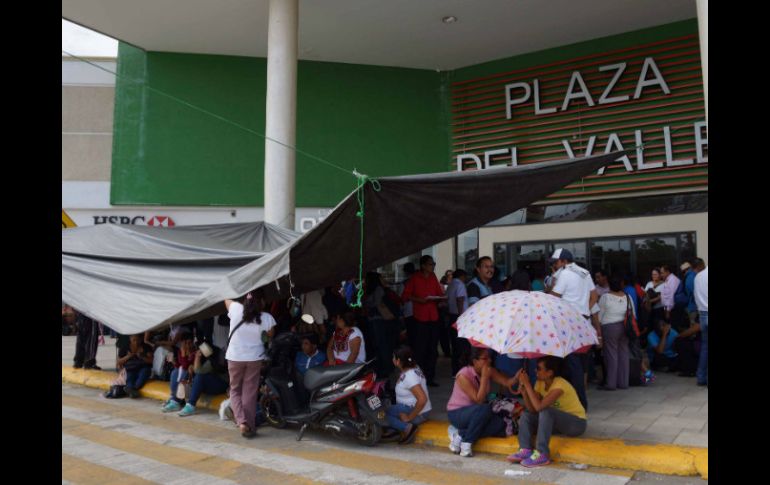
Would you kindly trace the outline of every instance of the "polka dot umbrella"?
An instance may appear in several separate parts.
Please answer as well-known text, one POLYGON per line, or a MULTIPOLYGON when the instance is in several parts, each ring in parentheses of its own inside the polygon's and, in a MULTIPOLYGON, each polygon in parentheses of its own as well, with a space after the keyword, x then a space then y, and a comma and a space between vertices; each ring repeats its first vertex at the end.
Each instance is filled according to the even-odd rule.
POLYGON ((540 292, 515 290, 491 295, 477 302, 457 319, 458 336, 472 340, 503 354, 515 353, 524 358, 535 358, 546 355, 562 357, 574 352, 585 352, 598 342, 595 329, 572 305, 560 298, 540 292))

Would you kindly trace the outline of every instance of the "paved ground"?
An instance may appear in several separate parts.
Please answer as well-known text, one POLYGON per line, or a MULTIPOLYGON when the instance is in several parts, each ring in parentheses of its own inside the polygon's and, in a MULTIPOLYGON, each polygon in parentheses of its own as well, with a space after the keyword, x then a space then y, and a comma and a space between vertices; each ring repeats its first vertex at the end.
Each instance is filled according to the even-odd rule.
MULTIPOLYGON (((633 387, 628 389, 609 392, 596 390, 592 383, 588 391, 589 407, 589 424, 585 437, 600 438, 622 438, 649 442, 708 447, 708 388, 695 386, 695 378, 684 378, 671 374, 658 374, 655 383, 647 387, 633 387)), ((448 400, 452 385, 449 359, 440 357, 437 368, 439 387, 429 389, 433 406, 432 418, 446 420, 445 404, 448 400)), ((115 368, 115 340, 107 337, 106 344, 99 347, 97 362, 105 370, 115 368)), ((62 364, 72 365, 75 337, 62 337, 62 364)))
POLYGON ((300 443, 295 440, 296 430, 261 427, 257 439, 247 440, 241 437, 231 422, 220 421, 214 412, 203 411, 197 415, 185 418, 161 414, 158 401, 143 399, 106 400, 95 389, 62 384, 62 483, 85 484, 205 484, 209 485, 243 483, 288 485, 301 483, 404 484, 420 483, 450 485, 511 483, 524 484, 544 483, 586 485, 658 484, 663 483, 677 485, 708 483, 698 478, 673 477, 627 471, 590 468, 582 472, 559 464, 537 469, 527 469, 507 463, 498 456, 478 454, 472 458, 461 458, 446 450, 389 444, 368 448, 318 432, 309 431, 300 443), (514 472, 515 476, 505 476, 506 471, 514 472))

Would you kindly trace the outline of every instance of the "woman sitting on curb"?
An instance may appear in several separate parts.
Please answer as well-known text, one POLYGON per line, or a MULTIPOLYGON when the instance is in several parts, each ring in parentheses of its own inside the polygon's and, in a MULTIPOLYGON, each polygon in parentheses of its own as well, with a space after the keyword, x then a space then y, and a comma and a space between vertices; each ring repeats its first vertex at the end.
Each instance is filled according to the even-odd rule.
POLYGON ((122 368, 126 370, 126 381, 125 392, 132 398, 139 398, 139 391, 149 378, 151 373, 153 354, 151 347, 143 343, 143 334, 130 335, 130 342, 128 348, 120 349, 117 363, 118 369, 122 368))
POLYGON ((393 355, 393 363, 401 372, 395 387, 396 397, 396 403, 387 408, 387 419, 390 426, 402 433, 399 444, 407 444, 413 442, 419 424, 428 420, 428 414, 432 408, 428 394, 427 383, 422 371, 417 365, 413 357, 411 348, 402 345, 393 355))
POLYGON ((575 390, 567 380, 557 376, 561 362, 560 358, 549 356, 537 360, 537 380, 534 389, 527 375, 522 369, 519 374, 519 390, 523 395, 526 409, 519 422, 519 432, 518 436, 520 449, 517 453, 506 457, 509 462, 519 462, 526 467, 535 467, 550 464, 550 455, 549 444, 552 431, 573 437, 582 435, 587 428, 586 413, 578 398, 575 390), (536 450, 532 450, 532 437, 535 432, 537 437, 536 450))
POLYGON ((185 405, 178 414, 181 417, 189 416, 195 414, 197 401, 202 394, 215 395, 220 394, 224 394, 227 390, 229 383, 229 373, 225 370, 217 371, 213 363, 216 356, 216 352, 221 352, 221 350, 215 349, 204 342, 196 353, 193 367, 194 373, 190 394, 185 405), (209 354, 208 357, 204 354, 204 350, 209 354))
POLYGON ((196 355, 196 351, 192 334, 185 334, 181 340, 180 347, 177 352, 175 358, 175 367, 171 374, 169 385, 170 391, 170 398, 163 404, 162 411, 165 413, 179 411, 185 403, 185 400, 177 397, 178 386, 190 384, 192 381, 194 370, 191 373, 190 368, 194 363, 196 355))
POLYGON ((506 424, 503 418, 494 414, 491 406, 487 401, 487 397, 490 391, 490 380, 510 389, 517 381, 517 376, 509 377, 493 368, 488 349, 473 347, 461 359, 462 368, 458 371, 453 389, 447 407, 449 422, 458 431, 454 433, 450 426, 450 450, 464 457, 472 457, 472 446, 479 438, 491 436, 505 437, 506 424))

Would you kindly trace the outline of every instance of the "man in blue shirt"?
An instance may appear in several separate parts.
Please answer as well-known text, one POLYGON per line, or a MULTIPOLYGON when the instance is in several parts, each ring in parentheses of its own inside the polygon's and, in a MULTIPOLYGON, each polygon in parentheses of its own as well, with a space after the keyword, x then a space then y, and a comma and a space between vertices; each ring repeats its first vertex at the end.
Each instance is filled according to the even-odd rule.
POLYGON ((314 334, 309 334, 302 337, 302 350, 297 353, 295 363, 296 368, 303 376, 309 368, 310 368, 322 365, 326 359, 325 354, 318 350, 318 336, 314 334))
POLYGON ((677 359, 678 355, 674 350, 674 343, 678 335, 677 331, 672 328, 670 324, 664 321, 657 322, 655 331, 650 331, 647 337, 648 345, 647 351, 650 363, 650 367, 654 370, 659 370, 663 367, 667 367, 668 372, 673 372, 677 370, 677 359))

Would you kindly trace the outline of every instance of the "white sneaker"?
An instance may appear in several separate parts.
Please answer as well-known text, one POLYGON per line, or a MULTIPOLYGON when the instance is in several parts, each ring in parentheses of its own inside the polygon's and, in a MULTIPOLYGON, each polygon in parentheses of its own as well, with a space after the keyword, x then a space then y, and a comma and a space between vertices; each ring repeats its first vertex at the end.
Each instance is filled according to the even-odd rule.
POLYGON ((450 425, 448 431, 450 441, 449 448, 452 452, 456 454, 460 452, 461 438, 456 428, 450 425))
POLYGON ((462 442, 460 446, 460 456, 463 457, 471 457, 473 456, 472 447, 472 443, 462 442))

